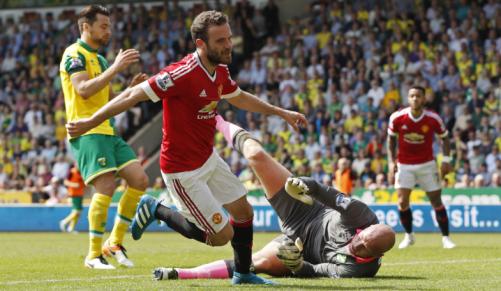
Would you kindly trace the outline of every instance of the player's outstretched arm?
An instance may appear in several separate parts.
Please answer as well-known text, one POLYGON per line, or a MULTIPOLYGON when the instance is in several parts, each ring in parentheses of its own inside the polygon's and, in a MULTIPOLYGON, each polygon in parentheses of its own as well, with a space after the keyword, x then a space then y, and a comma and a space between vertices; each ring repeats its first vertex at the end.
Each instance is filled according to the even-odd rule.
POLYGON ((256 96, 245 91, 241 91, 239 95, 235 97, 227 99, 228 102, 237 107, 248 111, 271 115, 277 115, 281 117, 297 131, 299 130, 299 126, 305 127, 308 122, 303 114, 296 112, 284 109, 270 104, 260 99, 256 96))
POLYGON ((131 64, 139 61, 139 52, 134 49, 130 49, 123 51, 121 49, 112 66, 111 66, 101 74, 98 77, 90 79, 87 73, 85 72, 74 74, 71 77, 71 81, 74 87, 77 92, 82 98, 86 99, 94 95, 108 85, 114 76, 118 73, 122 71, 126 68, 131 64))
POLYGON ((306 195, 310 196, 319 202, 325 205, 338 211, 342 212, 346 210, 349 203, 343 203, 343 198, 347 198, 345 194, 332 187, 329 187, 319 183, 312 178, 308 177, 292 177, 287 180, 286 185, 286 189, 288 193, 290 191, 290 185, 302 185, 300 184, 306 185, 307 192, 306 195))
POLYGON ((67 131, 71 137, 77 137, 100 124, 106 120, 132 107, 140 101, 144 101, 149 99, 143 89, 139 85, 126 90, 119 95, 93 114, 91 117, 73 121, 66 124, 67 131))
MULTIPOLYGON (((306 185, 308 190, 305 194, 328 207, 340 212, 344 223, 348 226, 356 224, 363 225, 371 222, 372 216, 368 214, 372 212, 367 205, 361 201, 348 197, 343 193, 332 187, 329 187, 318 182, 312 178, 308 177, 293 177, 288 179, 286 183, 293 184, 298 184, 289 182, 299 179, 306 185)), ((289 190, 286 184, 286 190, 289 194, 289 190)))

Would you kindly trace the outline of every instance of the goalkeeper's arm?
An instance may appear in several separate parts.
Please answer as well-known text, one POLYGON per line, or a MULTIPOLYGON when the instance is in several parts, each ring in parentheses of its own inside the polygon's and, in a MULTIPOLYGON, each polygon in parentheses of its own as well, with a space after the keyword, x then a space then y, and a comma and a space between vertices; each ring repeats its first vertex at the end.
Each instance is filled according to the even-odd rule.
POLYGON ((301 268, 293 272, 294 275, 298 277, 318 277, 341 278, 352 278, 373 277, 377 271, 373 266, 368 266, 365 264, 346 264, 326 263, 322 263, 314 265, 304 260, 301 268))

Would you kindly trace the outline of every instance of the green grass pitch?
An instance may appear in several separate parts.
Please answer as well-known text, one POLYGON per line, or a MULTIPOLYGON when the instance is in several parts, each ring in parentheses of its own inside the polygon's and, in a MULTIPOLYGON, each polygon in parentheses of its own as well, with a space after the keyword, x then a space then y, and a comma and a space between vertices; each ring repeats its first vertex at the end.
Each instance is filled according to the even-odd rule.
MULTIPOLYGON (((77 235, 57 233, 1 233, 0 238, 0 290, 81 290, 216 290, 235 289, 228 280, 196 280, 152 281, 151 270, 158 266, 168 266, 189 267, 219 259, 231 257, 232 252, 229 246, 214 248, 208 247, 174 233, 147 233, 138 243, 128 237, 126 241, 129 256, 136 264, 136 268, 105 271, 87 269, 82 265, 87 248, 87 235, 82 233, 77 235)), ((236 289, 317 290, 357 290, 361 289, 382 290, 501 290, 501 234, 451 234, 458 247, 448 251, 441 248, 441 238, 438 232, 431 234, 417 234, 417 244, 407 250, 399 250, 395 248, 385 255, 382 266, 376 278, 366 279, 305 279, 283 278, 274 279, 281 285, 271 287, 241 286, 236 289)), ((273 233, 256 233, 254 246, 256 250, 277 235, 273 233)), ((400 233, 397 238, 397 243, 403 237, 400 233)))

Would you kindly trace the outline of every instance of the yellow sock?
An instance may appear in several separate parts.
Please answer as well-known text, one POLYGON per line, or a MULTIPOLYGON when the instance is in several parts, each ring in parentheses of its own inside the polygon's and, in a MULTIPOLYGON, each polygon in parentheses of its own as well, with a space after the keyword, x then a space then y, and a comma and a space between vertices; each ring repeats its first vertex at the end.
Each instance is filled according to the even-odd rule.
POLYGON ((70 219, 69 224, 68 231, 70 232, 74 230, 75 226, 78 221, 79 220, 81 211, 77 210, 73 210, 71 216, 71 221, 70 219))
POLYGON ((103 194, 95 193, 92 198, 89 208, 88 218, 89 222, 89 252, 87 257, 90 259, 97 257, 101 255, 102 239, 105 229, 106 222, 107 218, 108 209, 111 202, 111 197, 103 194))
POLYGON ((130 224, 135 214, 136 208, 140 198, 144 193, 144 191, 128 187, 122 196, 119 202, 117 212, 113 229, 110 235, 109 241, 110 245, 122 245, 124 236, 127 231, 130 224))

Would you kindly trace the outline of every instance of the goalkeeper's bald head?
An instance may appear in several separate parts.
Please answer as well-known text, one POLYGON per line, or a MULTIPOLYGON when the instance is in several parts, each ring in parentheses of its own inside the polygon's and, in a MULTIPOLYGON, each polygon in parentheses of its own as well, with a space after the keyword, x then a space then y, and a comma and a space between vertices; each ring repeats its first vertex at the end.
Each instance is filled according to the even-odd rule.
POLYGON ((388 251, 394 246, 395 242, 395 233, 392 228, 386 225, 382 224, 375 224, 370 226, 363 230, 354 237, 350 246, 351 252, 357 256, 366 258, 369 257, 381 257, 384 253, 388 251))

